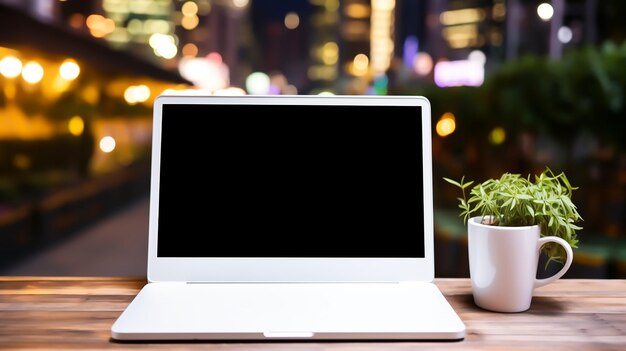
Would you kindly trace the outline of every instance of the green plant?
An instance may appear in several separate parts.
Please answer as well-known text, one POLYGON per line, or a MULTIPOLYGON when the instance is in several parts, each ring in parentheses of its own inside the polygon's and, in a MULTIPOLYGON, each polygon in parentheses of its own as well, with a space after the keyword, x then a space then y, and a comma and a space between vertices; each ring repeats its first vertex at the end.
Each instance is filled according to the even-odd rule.
MULTIPOLYGON (((540 225, 542 236, 557 236, 567 241, 574 248, 578 247, 577 231, 583 228, 575 224, 583 220, 571 199, 573 190, 578 189, 571 186, 565 174, 561 173, 556 175, 548 168, 539 175, 534 177, 534 182, 530 180, 530 174, 526 179, 518 174, 505 173, 498 179, 489 179, 471 188, 468 199, 466 191, 474 182, 465 182, 464 176, 460 182, 444 177, 444 180, 462 189, 462 197, 458 198, 461 211, 460 215, 464 218, 465 224, 472 215, 481 215, 483 224, 502 226, 523 226, 540 225)), ((542 250, 548 258, 546 266, 552 261, 563 262, 566 257, 563 249, 558 245, 550 243, 543 246, 542 250)))

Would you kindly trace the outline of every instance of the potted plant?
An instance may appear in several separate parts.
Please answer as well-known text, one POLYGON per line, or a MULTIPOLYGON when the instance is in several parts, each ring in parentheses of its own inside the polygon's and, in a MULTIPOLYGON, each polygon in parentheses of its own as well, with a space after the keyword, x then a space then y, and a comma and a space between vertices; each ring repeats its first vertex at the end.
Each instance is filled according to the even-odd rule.
POLYGON ((472 187, 467 195, 467 189, 475 183, 472 181, 466 182, 463 176, 460 182, 447 178, 443 180, 460 188, 463 195, 459 199, 460 214, 468 226, 468 243, 470 270, 474 299, 477 305, 486 309, 503 312, 519 312, 529 308, 534 288, 548 284, 560 278, 567 270, 571 264, 573 257, 572 247, 577 247, 577 232, 582 228, 576 224, 583 219, 572 201, 572 192, 578 188, 572 187, 564 173, 556 175, 547 167, 542 173, 531 180, 530 175, 525 178, 518 174, 505 173, 498 179, 489 179, 472 187), (547 265, 553 261, 564 263, 563 268, 552 277, 544 279, 535 279, 540 250, 548 257, 547 265))

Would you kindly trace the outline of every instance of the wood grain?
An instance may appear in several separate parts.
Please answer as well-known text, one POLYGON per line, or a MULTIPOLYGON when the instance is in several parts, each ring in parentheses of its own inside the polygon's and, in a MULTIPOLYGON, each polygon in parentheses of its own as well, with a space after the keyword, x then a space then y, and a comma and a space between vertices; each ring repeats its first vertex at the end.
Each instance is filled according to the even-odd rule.
POLYGON ((508 314, 488 312, 476 307, 472 300, 469 279, 439 279, 435 281, 467 326, 467 335, 464 341, 450 342, 336 342, 212 343, 118 343, 110 339, 110 326, 145 283, 144 279, 72 277, 0 277, 0 350, 135 350, 139 349, 162 350, 228 350, 237 351, 250 350, 373 351, 386 350, 411 351, 419 349, 468 350, 626 350, 626 280, 562 280, 537 290, 530 310, 522 313, 508 314))

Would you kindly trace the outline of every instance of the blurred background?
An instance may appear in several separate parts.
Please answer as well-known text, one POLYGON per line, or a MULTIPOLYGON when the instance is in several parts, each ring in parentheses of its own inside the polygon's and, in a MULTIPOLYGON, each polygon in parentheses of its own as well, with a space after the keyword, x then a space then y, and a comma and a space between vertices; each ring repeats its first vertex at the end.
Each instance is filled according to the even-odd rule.
POLYGON ((162 92, 183 91, 210 94, 284 94, 423 95, 431 99, 433 129, 436 273, 437 277, 468 277, 466 233, 456 207, 457 189, 442 181, 443 177, 481 181, 504 173, 539 174, 547 166, 556 172, 565 171, 575 187, 574 200, 585 220, 569 277, 626 278, 626 21, 626 2, 617 0, 287 0, 0 0, 0 275, 118 275, 145 276, 152 102, 162 92))

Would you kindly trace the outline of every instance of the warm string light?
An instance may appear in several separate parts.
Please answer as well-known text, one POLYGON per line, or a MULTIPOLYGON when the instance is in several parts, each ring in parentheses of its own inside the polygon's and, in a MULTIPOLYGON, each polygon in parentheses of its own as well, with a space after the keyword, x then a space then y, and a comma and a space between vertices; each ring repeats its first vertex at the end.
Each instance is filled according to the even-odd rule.
POLYGON ((393 28, 394 18, 395 0, 372 0, 372 7, 370 31, 370 64, 374 75, 379 75, 384 73, 389 67, 394 48, 393 39, 393 28))

